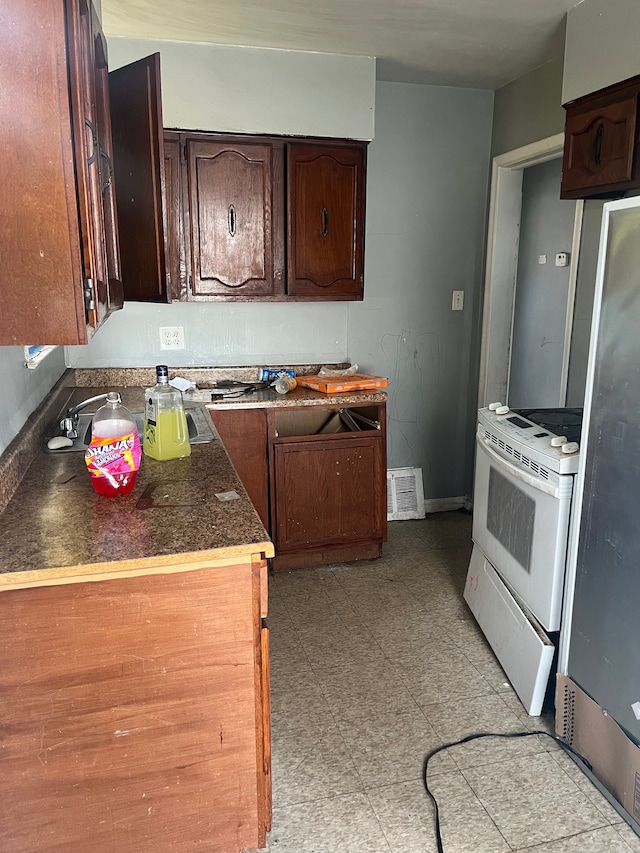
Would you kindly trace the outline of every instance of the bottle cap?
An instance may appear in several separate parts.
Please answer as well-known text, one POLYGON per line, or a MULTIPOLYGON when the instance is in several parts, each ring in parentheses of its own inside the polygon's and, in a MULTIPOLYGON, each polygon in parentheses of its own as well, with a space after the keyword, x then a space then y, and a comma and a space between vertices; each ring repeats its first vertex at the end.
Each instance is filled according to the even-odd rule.
POLYGON ((168 382, 168 365, 156 365, 156 374, 158 382, 164 383, 168 382))

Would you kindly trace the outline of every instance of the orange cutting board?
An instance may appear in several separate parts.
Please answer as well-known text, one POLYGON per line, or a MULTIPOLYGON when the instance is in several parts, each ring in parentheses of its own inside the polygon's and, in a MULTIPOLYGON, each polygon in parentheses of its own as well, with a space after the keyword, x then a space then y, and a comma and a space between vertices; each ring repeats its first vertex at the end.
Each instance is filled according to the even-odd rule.
POLYGON ((339 375, 334 376, 324 375, 305 375, 296 377, 297 385, 326 393, 365 390, 372 390, 387 387, 388 383, 387 378, 378 376, 363 374, 352 374, 347 376, 339 375))

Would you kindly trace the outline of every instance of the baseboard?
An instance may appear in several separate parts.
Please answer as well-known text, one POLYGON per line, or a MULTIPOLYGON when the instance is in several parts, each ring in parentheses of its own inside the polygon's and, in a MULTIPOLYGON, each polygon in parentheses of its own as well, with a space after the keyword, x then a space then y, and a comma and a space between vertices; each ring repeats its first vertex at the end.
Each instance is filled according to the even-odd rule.
POLYGON ((454 497, 435 499, 424 499, 425 513, 430 514, 440 512, 462 509, 470 510, 472 505, 471 499, 467 496, 454 497))

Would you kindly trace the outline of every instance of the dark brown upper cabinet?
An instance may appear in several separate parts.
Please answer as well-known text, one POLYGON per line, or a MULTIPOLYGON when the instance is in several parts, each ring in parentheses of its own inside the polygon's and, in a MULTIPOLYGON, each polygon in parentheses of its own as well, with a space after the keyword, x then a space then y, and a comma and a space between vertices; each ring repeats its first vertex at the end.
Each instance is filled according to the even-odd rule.
POLYGON ((565 138, 561 198, 613 197, 640 186, 640 123, 638 119, 638 99, 640 92, 640 77, 636 77, 563 105, 566 111, 565 138))
POLYGON ((120 249, 122 278, 127 299, 139 301, 168 301, 168 274, 166 259, 169 253, 165 244, 165 235, 163 203, 163 187, 168 198, 172 190, 164 188, 164 162, 160 72, 160 54, 157 53, 113 71, 109 75, 117 211, 120 228, 120 249))
POLYGON ((53 0, 28 14, 23 0, 4 0, 0 7, 0 110, 3 117, 3 154, 0 160, 0 185, 4 202, 0 207, 2 262, 0 266, 0 345, 55 344, 85 344, 111 311, 122 306, 123 292, 120 280, 117 217, 114 193, 106 45, 95 11, 85 0, 53 0))
POLYGON ((188 301, 317 301, 362 299, 364 238, 366 143, 312 139, 292 141, 282 137, 231 137, 218 134, 166 130, 164 151, 171 150, 171 157, 165 154, 165 188, 167 263, 172 298, 188 301), (182 157, 179 170, 176 157, 182 157))
POLYGON ((283 206, 281 195, 283 146, 271 143, 233 142, 193 138, 186 141, 188 208, 190 248, 190 297, 237 299, 272 297, 283 293, 284 271, 283 206))
POLYGON ((365 149, 363 145, 290 144, 288 148, 288 264, 287 293, 292 298, 323 300, 362 300, 363 288, 364 211, 365 193, 365 149))

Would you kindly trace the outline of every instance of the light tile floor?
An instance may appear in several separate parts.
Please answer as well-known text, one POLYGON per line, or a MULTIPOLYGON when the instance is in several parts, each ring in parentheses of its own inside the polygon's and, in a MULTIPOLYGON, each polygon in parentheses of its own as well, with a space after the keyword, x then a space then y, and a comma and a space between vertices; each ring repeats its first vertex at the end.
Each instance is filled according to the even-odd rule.
MULTIPOLYGON (((273 828, 268 840, 271 853, 436 853, 432 807, 422 785, 422 761, 428 750, 478 731, 510 732, 553 727, 552 715, 528 718, 461 596, 470 553, 471 516, 457 511, 429 516, 425 521, 391 522, 382 559, 273 575, 270 580, 273 784, 273 828)), ((510 850, 537 853, 640 853, 640 840, 586 777, 549 737, 535 736, 515 740, 488 739, 453 748, 430 762, 429 779, 439 803, 445 853, 502 853, 510 850)))

